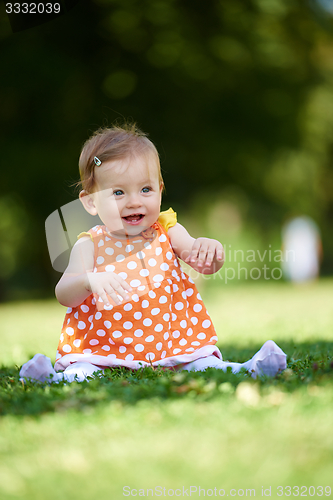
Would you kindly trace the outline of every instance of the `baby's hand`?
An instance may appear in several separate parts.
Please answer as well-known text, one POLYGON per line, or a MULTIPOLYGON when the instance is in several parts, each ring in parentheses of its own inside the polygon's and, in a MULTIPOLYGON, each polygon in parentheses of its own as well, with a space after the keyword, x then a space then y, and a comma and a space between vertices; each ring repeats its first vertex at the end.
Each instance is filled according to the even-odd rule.
POLYGON ((117 295, 119 295, 127 301, 130 297, 127 295, 126 290, 129 292, 132 291, 132 288, 125 280, 115 273, 111 272, 99 272, 95 273, 89 272, 91 273, 87 273, 87 278, 88 284, 87 289, 100 297, 106 306, 110 306, 108 296, 112 298, 116 305, 122 304, 117 295))
POLYGON ((198 267, 202 267, 204 265, 211 266, 215 256, 218 261, 223 261, 223 249, 222 244, 218 241, 213 239, 201 237, 196 239, 192 247, 192 249, 189 255, 185 260, 186 263, 193 264, 197 262, 198 267))

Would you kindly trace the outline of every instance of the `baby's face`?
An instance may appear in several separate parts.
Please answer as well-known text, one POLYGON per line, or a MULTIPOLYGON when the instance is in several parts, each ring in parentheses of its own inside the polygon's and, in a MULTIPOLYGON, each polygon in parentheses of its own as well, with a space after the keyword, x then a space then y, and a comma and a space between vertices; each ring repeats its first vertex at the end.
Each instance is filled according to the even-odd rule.
POLYGON ((114 236, 122 238, 136 236, 156 222, 160 211, 162 185, 159 184, 158 166, 157 159, 152 153, 148 153, 117 161, 107 162, 95 169, 96 189, 92 196, 94 205, 100 218, 114 236))

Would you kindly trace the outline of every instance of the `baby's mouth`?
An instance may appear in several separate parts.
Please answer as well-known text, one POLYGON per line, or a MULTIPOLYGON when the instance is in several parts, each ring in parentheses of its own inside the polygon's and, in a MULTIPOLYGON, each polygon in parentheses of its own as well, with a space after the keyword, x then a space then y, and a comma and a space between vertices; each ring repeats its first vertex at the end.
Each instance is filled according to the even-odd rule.
POLYGON ((139 214, 134 214, 126 217, 122 217, 127 221, 132 223, 136 223, 140 221, 144 216, 145 215, 139 214))

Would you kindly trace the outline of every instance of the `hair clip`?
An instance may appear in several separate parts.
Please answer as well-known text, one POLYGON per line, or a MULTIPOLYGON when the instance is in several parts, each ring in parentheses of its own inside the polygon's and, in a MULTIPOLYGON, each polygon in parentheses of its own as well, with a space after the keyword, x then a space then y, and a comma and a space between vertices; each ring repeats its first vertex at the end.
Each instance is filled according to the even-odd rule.
POLYGON ((94 163, 97 165, 95 166, 100 166, 102 162, 101 161, 96 155, 94 158, 94 163))

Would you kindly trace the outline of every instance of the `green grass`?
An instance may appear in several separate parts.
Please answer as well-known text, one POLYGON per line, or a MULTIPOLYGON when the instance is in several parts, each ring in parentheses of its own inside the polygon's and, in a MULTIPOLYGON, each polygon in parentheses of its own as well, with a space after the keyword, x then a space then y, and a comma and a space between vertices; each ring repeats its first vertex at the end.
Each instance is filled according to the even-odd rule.
MULTIPOLYGON (((0 309, 1 327, 0 380, 0 500, 112 499, 126 498, 123 494, 124 485, 137 490, 138 496, 153 496, 147 489, 161 486, 162 490, 154 490, 154 498, 161 491, 163 499, 168 497, 168 490, 185 489, 192 498, 199 498, 199 486, 209 495, 224 489, 226 496, 233 496, 232 488, 246 496, 246 489, 255 489, 256 496, 262 496, 262 490, 271 487, 271 498, 279 498, 277 486, 283 486, 283 497, 288 495, 288 487, 303 486, 302 496, 320 496, 320 486, 332 488, 333 448, 333 310, 332 305, 333 279, 327 279, 302 288, 283 283, 248 283, 238 286, 204 286, 202 294, 219 336, 219 345, 225 360, 246 361, 270 337, 288 353, 288 370, 275 378, 255 381, 246 374, 235 375, 211 369, 203 373, 177 373, 147 368, 133 373, 125 369, 107 370, 103 377, 79 384, 21 384, 18 375, 19 366, 37 352, 44 352, 53 361, 65 309, 53 301, 1 304, 0 309)), ((290 496, 297 496, 295 487, 290 496)))

